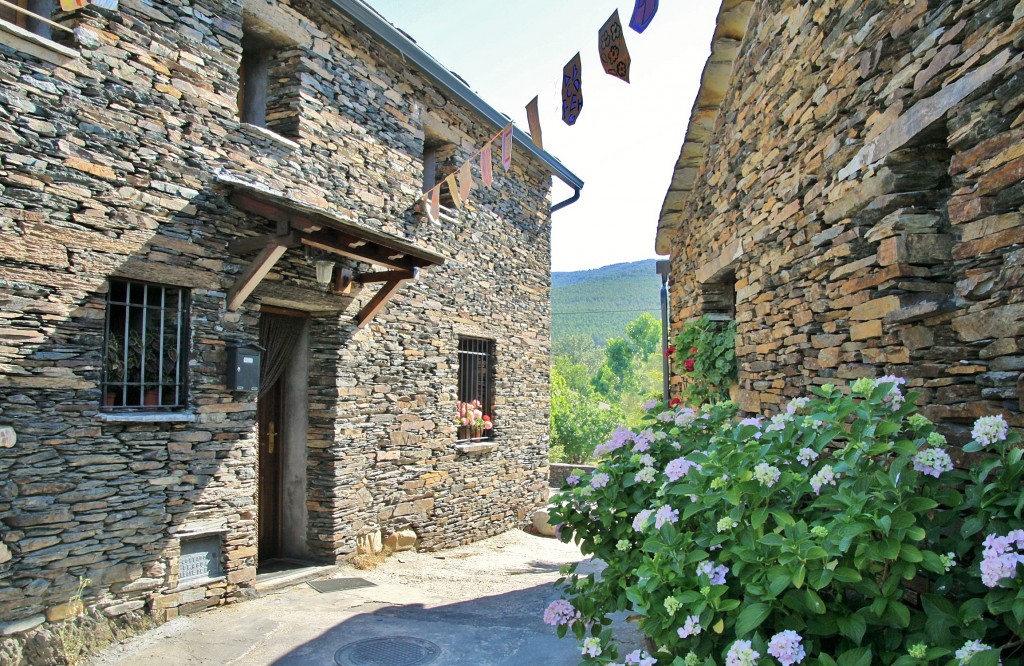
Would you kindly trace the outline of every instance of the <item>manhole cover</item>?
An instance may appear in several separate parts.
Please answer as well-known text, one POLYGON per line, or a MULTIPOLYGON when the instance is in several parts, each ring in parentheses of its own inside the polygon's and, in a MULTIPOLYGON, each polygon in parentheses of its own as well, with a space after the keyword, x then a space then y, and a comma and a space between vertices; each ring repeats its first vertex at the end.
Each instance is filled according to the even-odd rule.
POLYGON ((441 648, 430 641, 411 637, 394 636, 361 640, 345 645, 335 653, 335 661, 340 666, 421 666, 434 663, 441 653, 441 648))

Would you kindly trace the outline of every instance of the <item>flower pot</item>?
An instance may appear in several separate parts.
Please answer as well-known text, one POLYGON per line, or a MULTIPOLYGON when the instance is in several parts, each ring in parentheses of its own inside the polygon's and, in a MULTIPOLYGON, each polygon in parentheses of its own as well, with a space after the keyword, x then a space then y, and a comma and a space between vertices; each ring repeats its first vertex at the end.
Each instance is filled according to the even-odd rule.
POLYGON ((104 397, 104 406, 114 406, 116 402, 117 398, 117 392, 113 391, 106 391, 104 397))
POLYGON ((156 387, 151 389, 147 389, 144 394, 144 405, 149 406, 155 406, 159 404, 159 395, 160 391, 156 387))

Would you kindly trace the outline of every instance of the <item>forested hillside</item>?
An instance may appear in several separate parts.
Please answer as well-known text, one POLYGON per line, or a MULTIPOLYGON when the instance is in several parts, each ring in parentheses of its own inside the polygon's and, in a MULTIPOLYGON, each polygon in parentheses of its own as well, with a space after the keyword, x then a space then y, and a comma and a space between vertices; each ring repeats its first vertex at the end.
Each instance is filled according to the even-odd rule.
POLYGON ((617 264, 585 271, 552 273, 552 333, 555 340, 576 335, 589 336, 597 345, 603 345, 605 340, 615 337, 621 337, 627 324, 646 311, 660 321, 660 278, 655 271, 656 259, 617 264))

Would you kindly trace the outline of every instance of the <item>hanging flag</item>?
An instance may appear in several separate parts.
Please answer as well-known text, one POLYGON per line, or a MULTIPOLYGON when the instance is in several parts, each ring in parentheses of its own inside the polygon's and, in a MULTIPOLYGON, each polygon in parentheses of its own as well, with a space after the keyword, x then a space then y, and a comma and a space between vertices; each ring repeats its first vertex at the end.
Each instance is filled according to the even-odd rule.
POLYGON ((458 186, 456 182, 455 173, 449 175, 443 180, 448 186, 455 208, 461 208, 463 203, 460 194, 458 186))
POLYGON ((629 72, 631 60, 627 47, 617 9, 599 30, 599 51, 602 64, 606 73, 621 79, 629 83, 629 72))
POLYGON ((491 144, 489 141, 480 152, 480 165, 481 179, 484 186, 490 188, 493 180, 492 167, 492 157, 491 144))
POLYGON ((459 195, 463 201, 468 203, 470 193, 474 183, 469 162, 463 163, 458 172, 458 185, 459 195))
POLYGON ((538 96, 535 96, 526 106, 527 117, 532 141, 539 149, 543 150, 543 141, 538 109, 539 101, 538 96))
POLYGON ((438 223, 440 218, 440 185, 437 185, 430 190, 427 205, 428 218, 434 223, 438 223))
POLYGON ((96 5, 98 7, 113 10, 118 10, 118 0, 60 0, 61 11, 72 11, 90 4, 96 5))
POLYGON ((652 21, 658 9, 658 0, 636 0, 634 10, 629 24, 632 29, 638 33, 643 33, 652 21))
POLYGON ((512 158, 513 132, 513 125, 509 124, 501 133, 501 162, 505 172, 511 168, 512 158))
POLYGON ((568 125, 574 125, 583 107, 583 99, 581 87, 581 60, 579 52, 563 67, 562 98, 562 119, 568 125))

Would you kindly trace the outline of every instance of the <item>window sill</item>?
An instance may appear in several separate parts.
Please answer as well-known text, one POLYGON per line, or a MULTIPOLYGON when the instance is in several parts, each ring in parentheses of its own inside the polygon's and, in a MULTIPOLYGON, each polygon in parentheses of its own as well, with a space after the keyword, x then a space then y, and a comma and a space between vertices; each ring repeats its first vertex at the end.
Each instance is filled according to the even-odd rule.
POLYGON ((194 412, 98 412, 95 418, 101 422, 110 423, 196 423, 197 417, 194 412))
POLYGON ((12 48, 56 65, 62 65, 71 60, 78 58, 79 53, 75 50, 63 46, 43 37, 37 35, 10 23, 0 20, 0 32, 6 35, 2 41, 12 48))
POLYGON ((170 595, 220 582, 226 581, 226 576, 222 575, 221 576, 197 578, 181 582, 176 587, 167 590, 164 594, 170 595))
POLYGON ((239 127, 244 131, 256 137, 269 140, 290 151, 297 151, 301 149, 301 145, 290 139, 263 127, 244 122, 240 122, 239 127))
POLYGON ((455 448, 460 453, 465 455, 476 454, 481 454, 490 452, 494 450, 498 447, 498 443, 493 441, 485 441, 483 442, 476 442, 456 444, 455 448))

